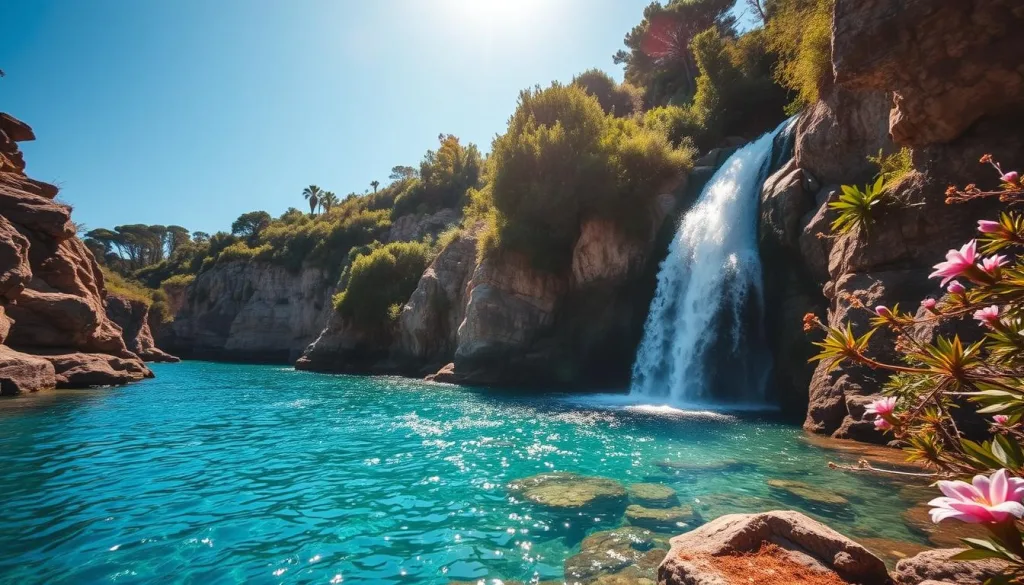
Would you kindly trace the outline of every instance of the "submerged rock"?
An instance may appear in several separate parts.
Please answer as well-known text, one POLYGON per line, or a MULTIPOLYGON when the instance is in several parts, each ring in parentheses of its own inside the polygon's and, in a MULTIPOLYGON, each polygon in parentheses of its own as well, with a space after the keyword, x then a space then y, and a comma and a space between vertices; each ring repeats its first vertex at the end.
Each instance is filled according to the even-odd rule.
POLYGON ((845 582, 867 585, 882 585, 888 582, 889 577, 884 563, 859 544, 822 524, 796 512, 778 511, 761 514, 724 516, 701 527, 671 540, 672 549, 659 568, 658 582, 665 585, 715 585, 764 582, 785 583, 841 584, 845 582))
POLYGON ((674 489, 663 484, 653 483, 638 483, 630 485, 628 489, 630 498, 635 503, 644 506, 665 508, 677 505, 679 501, 674 489))
POLYGON ((616 529, 594 533, 583 540, 580 553, 565 560, 565 583, 585 585, 603 584, 610 585, 619 583, 623 584, 654 583, 657 569, 669 548, 669 537, 638 527, 622 527, 616 529))
POLYGON ((747 467, 753 466, 753 464, 747 463, 732 459, 725 459, 720 461, 700 462, 662 460, 655 462, 655 465, 666 471, 702 472, 729 471, 741 469, 747 467))
POLYGON ((509 491, 522 497, 530 502, 554 509, 569 511, 617 507, 623 505, 626 499, 626 490, 619 482, 605 478, 584 476, 572 473, 558 472, 536 475, 510 483, 508 487, 509 491))
POLYGON ((803 482, 779 479, 771 479, 766 482, 769 486, 810 502, 833 506, 845 506, 850 503, 845 497, 830 491, 812 486, 803 482))
POLYGON ((625 514, 627 520, 630 524, 653 530, 672 531, 693 527, 702 522, 701 516, 690 506, 679 506, 667 508, 649 508, 635 504, 627 507, 625 514))

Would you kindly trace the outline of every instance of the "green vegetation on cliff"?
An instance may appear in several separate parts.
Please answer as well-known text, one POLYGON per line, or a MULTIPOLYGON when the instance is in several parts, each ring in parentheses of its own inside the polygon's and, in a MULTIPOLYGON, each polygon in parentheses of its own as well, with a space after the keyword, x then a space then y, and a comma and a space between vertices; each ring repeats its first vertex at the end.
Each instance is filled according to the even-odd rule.
POLYGON ((334 297, 335 310, 361 327, 374 328, 397 318, 398 311, 415 289, 420 277, 432 258, 432 247, 422 242, 395 242, 375 249, 355 259, 347 276, 345 289, 334 297))

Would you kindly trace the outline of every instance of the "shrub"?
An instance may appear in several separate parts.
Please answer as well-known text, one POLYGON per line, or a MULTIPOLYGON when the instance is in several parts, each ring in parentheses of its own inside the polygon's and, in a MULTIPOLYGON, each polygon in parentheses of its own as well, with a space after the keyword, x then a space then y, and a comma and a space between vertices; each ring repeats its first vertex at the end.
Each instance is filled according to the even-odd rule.
POLYGON ((480 177, 482 161, 479 151, 475 145, 462 146, 458 138, 453 135, 439 135, 440 146, 437 151, 428 151, 420 164, 419 179, 411 178, 403 181, 395 196, 391 217, 395 218, 412 213, 432 213, 445 208, 461 208, 465 203, 466 190, 477 186, 480 177))
POLYGON ((493 208, 483 213, 487 226, 480 240, 482 250, 514 250, 526 253, 537 267, 557 270, 569 261, 581 218, 590 215, 606 215, 636 227, 646 217, 650 200, 657 195, 657 188, 689 165, 689 152, 673 148, 664 135, 641 125, 635 120, 607 117, 596 99, 575 86, 564 86, 557 83, 546 89, 527 90, 521 93, 518 107, 510 120, 507 133, 495 139, 488 163, 489 186, 474 196, 489 196, 489 205, 474 202, 477 208, 493 208))
POLYGON ((195 274, 180 274, 168 278, 161 283, 161 288, 185 288, 191 284, 195 279, 195 274))
POLYGON ((391 307, 396 304, 403 305, 412 293, 431 259, 429 246, 415 242, 396 242, 379 247, 366 255, 360 256, 352 263, 345 290, 334 297, 336 311, 360 326, 379 330, 385 327, 390 319, 391 307))
POLYGON ((773 4, 766 30, 769 48, 777 54, 779 59, 776 71, 778 81, 795 92, 796 96, 788 109, 789 113, 794 113, 818 100, 820 89, 830 81, 832 72, 831 57, 831 35, 834 0, 778 0, 773 4))
POLYGON ((252 248, 243 242, 237 242, 223 249, 220 254, 215 258, 218 264, 236 261, 250 261, 256 258, 259 254, 270 250, 270 246, 262 246, 258 248, 252 248))
MULTIPOLYGON (((931 501, 933 522, 960 521, 980 524, 990 531, 987 539, 964 539, 968 549, 952 558, 959 560, 1000 559, 1008 562, 1005 578, 992 579, 993 583, 1019 582, 1024 576, 1024 542, 1015 521, 1024 515, 1024 448, 1024 304, 1024 257, 1018 254, 1009 256, 997 252, 1020 251, 1024 245, 1024 215, 1008 210, 997 220, 978 221, 979 238, 956 250, 950 250, 932 274, 947 290, 940 298, 925 298, 916 313, 902 311, 897 307, 876 306, 870 329, 858 337, 849 324, 826 327, 812 314, 805 316, 805 330, 822 329, 826 335, 815 358, 831 370, 847 362, 892 375, 883 390, 887 395, 866 408, 879 432, 889 432, 905 448, 909 459, 931 467, 944 496, 931 501), (970 314, 986 334, 979 342, 965 343, 957 336, 939 338, 932 343, 915 336, 916 325, 963 319, 970 314), (973 404, 979 406, 976 414, 990 416, 985 437, 965 435, 953 414, 973 404), (893 350, 898 359, 890 363, 873 356, 872 335, 883 329, 891 330, 896 340, 893 350), (973 485, 954 480, 974 477, 973 485)), ((947 204, 994 197, 1010 205, 1024 201, 1024 187, 1017 172, 1005 173, 987 154, 981 162, 993 164, 1002 182, 997 190, 983 191, 975 185, 947 190, 947 204)))
POLYGON ((672 144, 678 146, 688 146, 692 144, 707 144, 705 128, 692 108, 672 105, 652 109, 645 112, 643 119, 643 126, 667 137, 672 144))
POLYGON ((100 268, 104 278, 105 287, 108 293, 124 298, 145 303, 148 307, 153 301, 153 290, 147 288, 138 282, 127 278, 102 265, 100 268))

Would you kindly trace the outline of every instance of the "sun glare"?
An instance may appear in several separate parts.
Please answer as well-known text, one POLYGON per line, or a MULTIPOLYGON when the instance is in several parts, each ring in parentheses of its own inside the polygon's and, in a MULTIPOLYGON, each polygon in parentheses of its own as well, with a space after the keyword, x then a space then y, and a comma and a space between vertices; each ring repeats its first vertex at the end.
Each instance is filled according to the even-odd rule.
POLYGON ((543 0, 444 0, 445 10, 444 16, 451 19, 460 26, 472 28, 476 31, 492 34, 513 31, 526 28, 543 17, 543 0))

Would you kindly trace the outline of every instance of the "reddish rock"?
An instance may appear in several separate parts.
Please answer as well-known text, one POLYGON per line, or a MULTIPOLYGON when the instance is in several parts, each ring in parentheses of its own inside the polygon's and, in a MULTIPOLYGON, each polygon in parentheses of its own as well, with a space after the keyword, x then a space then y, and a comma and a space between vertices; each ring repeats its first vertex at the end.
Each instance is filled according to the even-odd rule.
POLYGON ((0 395, 11 395, 55 388, 57 384, 54 366, 47 360, 39 357, 15 351, 5 346, 0 345, 0 395))
POLYGON ((108 294, 105 300, 106 313, 108 317, 122 329, 122 337, 129 350, 148 362, 179 362, 179 359, 157 348, 149 325, 149 305, 141 301, 128 299, 108 294))
POLYGON ((798 580, 790 582, 839 583, 844 581, 866 585, 884 585, 889 579, 884 562, 857 543, 822 524, 797 512, 776 511, 760 514, 740 514, 723 516, 697 529, 671 539, 672 549, 659 568, 658 581, 659 585, 730 585, 749 582, 750 575, 758 574, 758 555, 768 555, 760 561, 770 563, 772 571, 791 575, 798 580), (748 566, 745 577, 734 574, 737 565, 748 566))
POLYGON ((922 585, 930 580, 942 582, 956 583, 958 585, 982 585, 989 579, 1008 567, 1004 561, 993 560, 971 561, 953 561, 949 558, 965 549, 960 549, 942 549, 926 551, 898 562, 892 576, 894 585, 922 585))
POLYGON ((28 255, 29 243, 5 217, 0 216, 0 300, 14 298, 18 296, 32 277, 32 273, 28 255))
POLYGON ((44 354, 39 357, 51 363, 55 370, 56 388, 80 388, 121 385, 139 381, 153 377, 152 372, 136 357, 124 358, 107 354, 85 353, 70 353, 50 355, 44 354))

